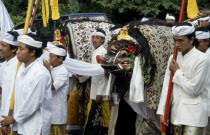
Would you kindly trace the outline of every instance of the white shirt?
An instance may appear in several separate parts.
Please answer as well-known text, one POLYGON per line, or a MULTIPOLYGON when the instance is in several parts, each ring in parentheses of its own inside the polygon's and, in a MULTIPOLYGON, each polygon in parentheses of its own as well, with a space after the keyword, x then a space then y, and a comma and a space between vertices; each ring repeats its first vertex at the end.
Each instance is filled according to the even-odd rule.
POLYGON ((12 130, 14 131, 17 130, 19 134, 26 135, 39 135, 42 131, 42 135, 48 135, 50 130, 51 124, 51 118, 52 114, 51 101, 52 97, 51 86, 51 77, 49 71, 43 66, 39 64, 37 60, 34 61, 34 62, 29 65, 25 68, 25 64, 21 64, 16 79, 15 99, 14 118, 17 122, 14 126, 12 130))
POLYGON ((67 122, 67 97, 69 89, 69 77, 68 72, 64 65, 62 63, 62 65, 55 67, 51 70, 51 72, 53 80, 53 85, 55 89, 56 90, 52 90, 52 120, 51 124, 66 124, 67 122))
MULTIPOLYGON (((208 92, 206 88, 206 84, 209 73, 208 61, 204 53, 201 52, 194 48, 193 49, 183 56, 179 51, 177 58, 177 62, 180 68, 180 69, 175 72, 173 79, 174 86, 173 88, 171 108, 171 122, 175 125, 185 125, 199 127, 204 127, 207 125, 208 119, 207 98, 208 92)), ((169 60, 168 67, 167 67, 163 85, 162 92, 157 113, 158 114, 164 115, 165 106, 168 89, 169 79, 170 77, 169 64, 172 58, 172 55, 169 60)))
MULTIPOLYGON (((90 99, 92 99, 96 100, 96 96, 99 95, 103 95, 105 96, 106 94, 106 87, 108 82, 108 78, 104 75, 98 75, 96 76, 92 76, 91 81, 90 99)), ((96 56, 99 55, 104 55, 108 52, 107 51, 101 44, 101 46, 94 50, 92 56, 91 63, 93 64, 97 64, 96 56)), ((105 97, 103 99, 103 100, 107 100, 109 98, 105 97)))
MULTIPOLYGON (((3 115, 8 116, 10 105, 11 97, 14 85, 14 81, 17 67, 18 61, 17 57, 16 56, 14 57, 8 61, 5 61, 2 65, 1 72, 0 77, 1 75, 1 83, 2 93, 1 106, 0 113, 1 111, 1 116, 3 115)), ((2 120, 2 116, 0 119, 2 120)))
MULTIPOLYGON (((209 109, 208 114, 209 118, 210 116, 210 78, 208 79, 209 81, 207 81, 208 97, 208 111, 209 109)), ((209 61, 209 68, 210 66, 210 49, 209 47, 205 53, 209 61)))

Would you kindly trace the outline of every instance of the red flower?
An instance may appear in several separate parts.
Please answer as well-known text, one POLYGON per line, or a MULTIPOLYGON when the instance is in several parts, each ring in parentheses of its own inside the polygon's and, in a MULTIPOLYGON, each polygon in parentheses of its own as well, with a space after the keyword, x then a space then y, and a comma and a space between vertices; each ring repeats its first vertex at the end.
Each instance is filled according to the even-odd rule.
POLYGON ((129 46, 128 49, 129 52, 134 52, 135 51, 135 47, 133 46, 129 46))
POLYGON ((64 44, 63 43, 66 41, 64 40, 66 39, 62 38, 60 39, 60 43, 64 44))

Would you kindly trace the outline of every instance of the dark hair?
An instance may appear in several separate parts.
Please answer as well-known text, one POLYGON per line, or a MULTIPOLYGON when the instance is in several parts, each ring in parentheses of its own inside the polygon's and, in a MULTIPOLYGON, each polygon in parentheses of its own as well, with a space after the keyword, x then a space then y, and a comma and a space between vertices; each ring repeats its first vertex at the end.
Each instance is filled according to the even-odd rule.
MULTIPOLYGON (((19 36, 18 32, 14 31, 9 31, 6 33, 8 33, 14 37, 13 41, 17 41, 18 36, 19 36)), ((18 46, 11 45, 9 44, 11 50, 16 50, 15 52, 15 54, 18 48, 18 46)))
POLYGON ((104 30, 103 29, 97 28, 96 30, 97 32, 101 32, 102 33, 106 36, 106 34, 104 30))
MULTIPOLYGON (((66 56, 61 56, 55 55, 59 58, 62 58, 63 60, 63 62, 66 58, 66 56)), ((65 50, 64 46, 60 45, 55 45, 59 48, 61 48, 65 50)))
POLYGON ((198 29, 197 27, 195 31, 200 31, 206 32, 210 31, 206 28, 208 27, 198 27, 198 29))
MULTIPOLYGON (((35 51, 35 57, 38 58, 43 54, 43 49, 41 48, 37 48, 32 46, 26 45, 26 46, 29 50, 29 52, 35 51)), ((40 41, 41 43, 41 39, 36 35, 31 33, 29 33, 26 35, 32 38, 37 41, 40 41)))

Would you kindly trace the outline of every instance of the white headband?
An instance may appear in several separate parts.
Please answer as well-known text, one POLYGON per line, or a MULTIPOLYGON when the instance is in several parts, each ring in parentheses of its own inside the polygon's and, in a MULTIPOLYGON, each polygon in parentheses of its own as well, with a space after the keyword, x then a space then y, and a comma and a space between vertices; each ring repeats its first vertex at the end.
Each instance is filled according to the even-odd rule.
POLYGON ((210 18, 209 16, 201 18, 197 19, 200 21, 202 21, 209 20, 210 18))
POLYGON ((208 32, 201 31, 197 31, 195 32, 196 36, 196 39, 209 39, 210 37, 210 33, 208 32))
POLYGON ((143 17, 141 20, 141 22, 145 22, 145 21, 149 20, 149 18, 143 17))
POLYGON ((47 42, 47 47, 46 47, 48 50, 55 47, 57 46, 51 42, 47 42))
MULTIPOLYGON (((24 29, 19 29, 15 30, 16 29, 12 30, 18 32, 19 35, 23 35, 24 33, 24 29)), ((32 34, 36 35, 36 32, 32 32, 30 28, 28 28, 28 33, 32 33, 32 34)))
POLYGON ((16 39, 14 42, 14 36, 8 33, 6 33, 3 37, 2 41, 14 46, 18 46, 18 42, 16 39))
POLYGON ((104 34, 101 32, 99 32, 95 31, 92 35, 92 36, 95 35, 100 36, 105 38, 106 37, 105 34, 104 34))
POLYGON ((119 33, 121 29, 122 28, 117 28, 119 29, 116 29, 112 31, 111 30, 112 35, 116 34, 120 34, 119 33))
POLYGON ((21 42, 27 45, 32 46, 37 48, 41 48, 42 46, 42 42, 34 40, 34 39, 26 35, 20 35, 18 38, 18 42, 21 42))
POLYGON ((165 19, 170 19, 175 20, 175 17, 173 16, 169 16, 171 15, 167 14, 165 19))
POLYGON ((50 47, 49 52, 59 56, 66 56, 66 50, 62 48, 60 48, 56 46, 51 48, 50 47))
POLYGON ((193 25, 191 26, 186 25, 184 26, 173 26, 172 28, 172 32, 174 36, 183 36, 188 35, 194 32, 195 30, 194 26, 193 25))

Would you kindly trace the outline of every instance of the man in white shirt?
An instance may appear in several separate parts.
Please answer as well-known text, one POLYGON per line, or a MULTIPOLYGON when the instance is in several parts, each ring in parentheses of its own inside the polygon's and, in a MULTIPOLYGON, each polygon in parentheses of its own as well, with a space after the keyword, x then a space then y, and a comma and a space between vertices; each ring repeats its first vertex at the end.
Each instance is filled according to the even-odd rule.
MULTIPOLYGON (((85 135, 99 135, 100 132, 103 132, 103 134, 107 134, 108 130, 110 115, 109 103, 108 98, 106 95, 106 86, 108 82, 108 78, 104 75, 101 75, 97 76, 93 76, 91 79, 90 102, 89 100, 88 107, 88 116, 86 122, 85 131, 85 135)), ((106 34, 102 29, 96 29, 92 36, 92 43, 94 47, 95 51, 94 49, 92 56, 92 61, 90 61, 94 64, 97 64, 96 56, 99 55, 105 55, 107 51, 104 47, 103 45, 104 45, 106 34)))
POLYGON ((54 47, 48 50, 50 53, 49 63, 48 61, 44 61, 44 65, 48 70, 51 74, 52 78, 52 100, 53 98, 52 105, 52 119, 51 126, 50 135, 66 135, 67 112, 67 97, 69 89, 69 74, 66 68, 63 64, 64 59, 65 61, 66 55, 66 51, 64 47, 60 45, 58 45, 56 46, 50 42, 46 43, 49 44, 51 44, 52 46, 54 45, 54 47), (51 68, 52 65, 52 70, 51 68))
POLYGON ((51 105, 51 99, 52 95, 51 88, 51 77, 48 70, 37 61, 37 58, 41 56, 42 52, 42 44, 36 36, 30 33, 26 35, 22 35, 18 37, 19 45, 18 43, 17 57, 20 62, 22 62, 18 71, 15 82, 16 83, 15 88, 15 99, 14 97, 15 104, 14 109, 13 116, 1 116, 6 119, 1 121, 2 126, 8 125, 14 123, 12 129, 13 131, 17 131, 18 134, 27 135, 48 135, 50 130, 52 110, 51 105))
POLYGON ((208 64, 208 60, 204 53, 197 50, 193 45, 194 40, 195 36, 194 31, 195 29, 193 25, 188 23, 181 23, 171 29, 174 37, 174 44, 178 51, 177 60, 178 61, 172 60, 172 56, 170 57, 166 71, 160 100, 157 112, 160 116, 161 124, 168 125, 168 122, 164 122, 164 114, 167 95, 168 91, 168 87, 170 75, 170 73, 174 73, 173 82, 173 89, 171 105, 171 115, 170 119, 171 123, 177 126, 182 127, 182 132, 177 134, 203 135, 204 126, 206 128, 208 121, 208 108, 207 97, 208 91, 205 86, 208 80, 209 75, 208 64))
MULTIPOLYGON (((197 43, 196 48, 202 52, 205 53, 209 61, 210 64, 210 47, 209 49, 210 43, 210 34, 207 28, 205 27, 200 27, 196 29, 195 32, 197 43)), ((208 111, 209 109, 208 113, 208 117, 210 117, 210 81, 208 81, 206 87, 208 90, 208 111)), ((204 133, 203 135, 206 135, 208 131, 209 133, 210 131, 210 123, 207 124, 209 125, 205 128, 204 133)), ((208 121, 210 122, 210 118, 208 121)))
MULTIPOLYGON (((10 102, 12 93, 16 70, 18 62, 18 60, 16 56, 16 52, 18 47, 18 43, 17 38, 19 34, 16 32, 12 31, 8 31, 3 37, 2 42, 1 40, 2 51, 2 55, 5 59, 5 63, 4 61, 0 69, 1 72, 0 77, 0 86, 2 90, 1 108, 0 111, 1 116, 3 115, 7 115, 9 114, 10 102)), ((4 134, 7 132, 8 126, 4 126, 6 127, 2 127, 3 133, 4 134)), ((1 120, 3 119, 1 118, 0 118, 1 120)))

